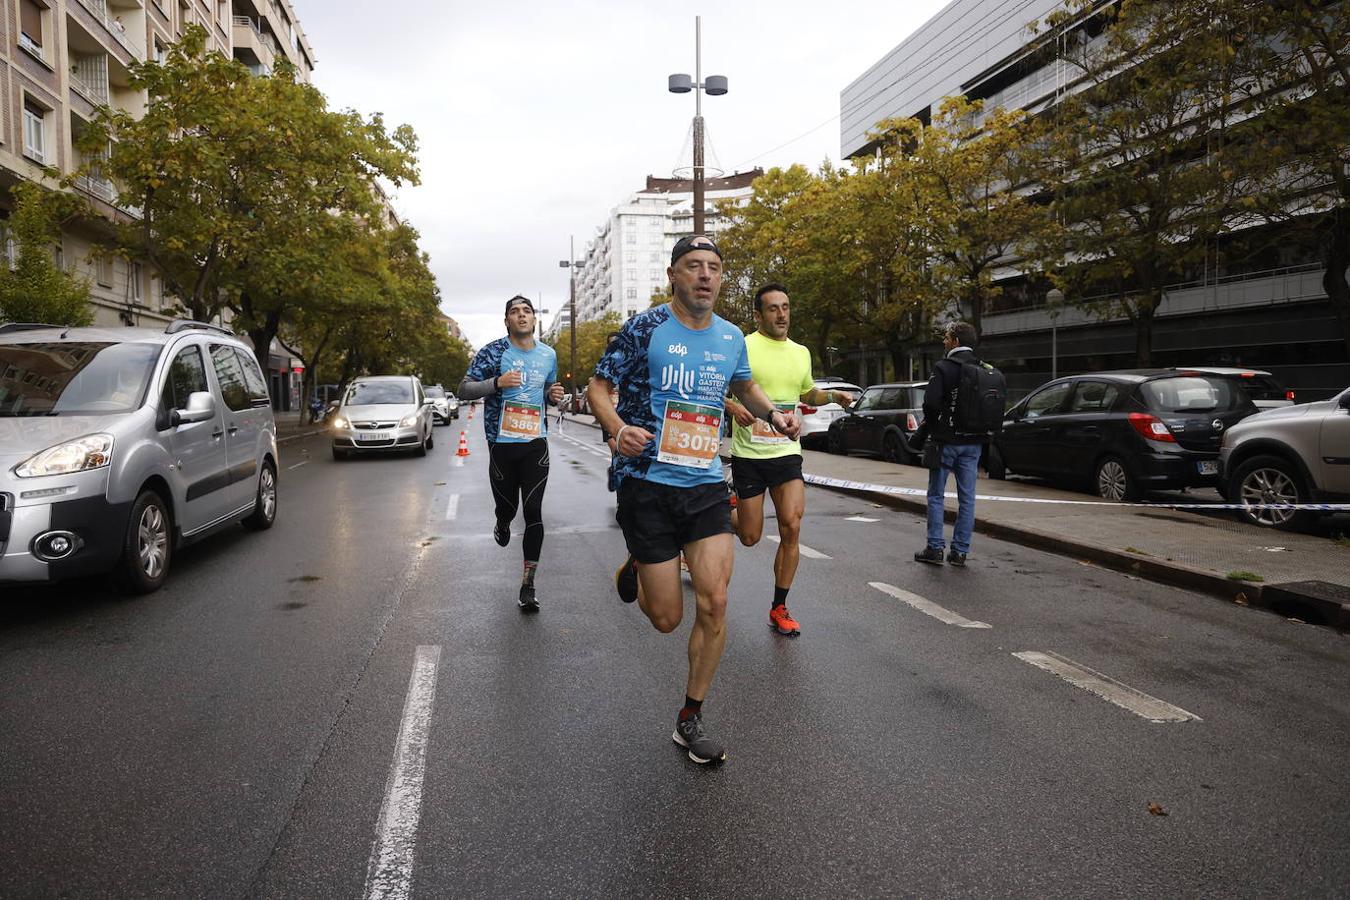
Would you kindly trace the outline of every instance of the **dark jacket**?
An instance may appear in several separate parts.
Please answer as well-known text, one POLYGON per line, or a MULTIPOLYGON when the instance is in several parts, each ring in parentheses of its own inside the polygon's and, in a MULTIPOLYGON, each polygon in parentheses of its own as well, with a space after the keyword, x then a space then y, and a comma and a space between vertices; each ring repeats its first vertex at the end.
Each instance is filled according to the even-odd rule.
POLYGON ((924 438, 930 436, 939 443, 958 445, 981 444, 987 442, 987 434, 959 434, 952 429, 952 419, 959 382, 961 365, 966 362, 979 362, 978 357, 969 349, 959 349, 950 356, 941 360, 936 364, 926 388, 923 403, 924 422, 914 440, 914 445, 921 446, 924 438))

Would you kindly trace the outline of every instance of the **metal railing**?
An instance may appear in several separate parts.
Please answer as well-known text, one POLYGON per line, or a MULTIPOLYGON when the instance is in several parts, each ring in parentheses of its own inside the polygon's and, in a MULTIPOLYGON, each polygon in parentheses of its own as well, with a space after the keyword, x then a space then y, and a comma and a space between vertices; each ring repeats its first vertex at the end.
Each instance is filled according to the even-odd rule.
POLYGON ((127 32, 125 25, 116 18, 108 15, 106 3, 102 0, 78 0, 81 6, 101 21, 109 34, 123 47, 139 59, 145 59, 145 48, 127 32))
POLYGON ((97 105, 109 103, 109 89, 107 83, 99 84, 92 83, 71 72, 71 84, 74 89, 92 103, 97 105))
POLYGON ((110 204, 114 201, 116 193, 111 182, 106 179, 87 175, 76 176, 75 183, 76 187, 110 204))

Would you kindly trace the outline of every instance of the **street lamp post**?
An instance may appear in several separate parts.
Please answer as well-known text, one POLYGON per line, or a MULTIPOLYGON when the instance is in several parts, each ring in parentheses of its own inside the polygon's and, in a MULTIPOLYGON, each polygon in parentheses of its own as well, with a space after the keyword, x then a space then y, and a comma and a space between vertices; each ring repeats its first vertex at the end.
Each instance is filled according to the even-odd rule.
POLYGON ((693 124, 693 233, 704 233, 704 155, 703 138, 704 126, 701 110, 701 96, 704 91, 713 97, 728 93, 728 81, 725 76, 711 75, 704 82, 701 70, 701 17, 696 16, 696 60, 695 75, 692 80, 688 74, 673 74, 668 77, 668 90, 673 93, 685 93, 694 91, 696 100, 696 112, 693 124))
POLYGON ((1057 379, 1057 320, 1062 310, 1062 306, 1065 298, 1063 292, 1057 288, 1053 288, 1046 293, 1046 308, 1051 321, 1052 357, 1052 380, 1057 379))
POLYGON ((569 319, 570 341, 570 364, 568 373, 569 389, 574 407, 576 400, 576 327, 577 323, 576 310, 576 269, 583 264, 575 260, 574 237, 569 237, 569 259, 559 261, 559 266, 569 268, 569 319))

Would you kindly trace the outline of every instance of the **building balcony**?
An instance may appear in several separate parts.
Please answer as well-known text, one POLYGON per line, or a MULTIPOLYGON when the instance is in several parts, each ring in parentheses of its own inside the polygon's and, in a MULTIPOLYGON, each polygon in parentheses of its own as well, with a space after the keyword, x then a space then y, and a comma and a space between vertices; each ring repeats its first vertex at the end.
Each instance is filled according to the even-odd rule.
POLYGON ((106 179, 87 175, 81 175, 76 177, 74 184, 77 189, 110 204, 114 203, 116 196, 116 191, 111 181, 106 179))
POLYGON ((235 57, 251 67, 261 67, 269 72, 274 68, 277 49, 276 43, 270 34, 263 31, 259 22, 247 16, 232 16, 232 35, 235 57))
POLYGON ((109 8, 106 0, 78 0, 67 7, 69 16, 79 9, 94 21, 97 37, 107 39, 118 48, 138 60, 144 60, 146 56, 144 41, 144 12, 139 4, 127 10, 125 15, 109 8))

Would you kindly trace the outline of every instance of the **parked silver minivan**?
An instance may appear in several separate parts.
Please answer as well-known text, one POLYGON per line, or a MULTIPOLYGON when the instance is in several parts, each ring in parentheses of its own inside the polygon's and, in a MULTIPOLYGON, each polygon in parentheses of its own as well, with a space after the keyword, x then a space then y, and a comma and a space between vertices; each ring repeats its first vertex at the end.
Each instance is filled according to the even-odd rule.
POLYGON ((224 328, 178 319, 162 331, 143 328, 68 328, 13 323, 0 326, 0 582, 41 582, 109 572, 124 591, 147 593, 163 585, 176 547, 238 521, 255 531, 270 528, 277 514, 277 458, 276 432, 266 382, 251 348, 224 328))

